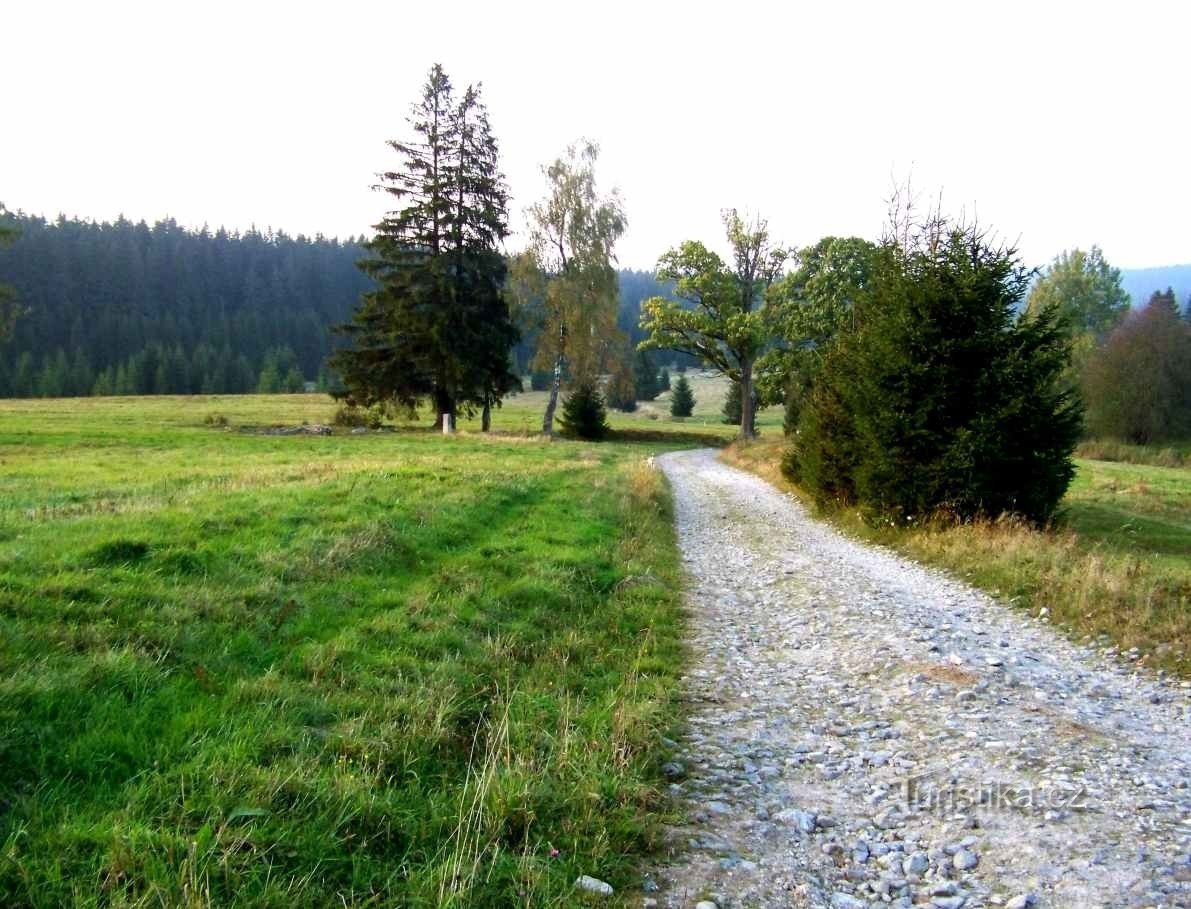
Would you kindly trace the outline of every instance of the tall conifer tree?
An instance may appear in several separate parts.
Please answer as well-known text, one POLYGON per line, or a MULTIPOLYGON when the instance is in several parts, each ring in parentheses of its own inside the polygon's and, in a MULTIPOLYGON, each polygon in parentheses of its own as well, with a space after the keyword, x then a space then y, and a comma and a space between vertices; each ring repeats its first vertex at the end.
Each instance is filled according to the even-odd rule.
POLYGON ((367 245, 373 256, 360 265, 377 283, 377 289, 364 295, 351 323, 339 328, 355 343, 331 358, 345 385, 344 397, 359 405, 393 400, 409 407, 431 399, 437 418, 497 402, 518 383, 509 368, 508 352, 517 338, 502 291, 506 267, 498 246, 507 234, 507 194, 498 161, 498 150, 478 88, 470 87, 456 104, 450 81, 439 65, 434 66, 408 120, 416 139, 388 143, 402 158, 401 168, 382 174, 379 186, 402 204, 376 226, 377 236, 367 245))

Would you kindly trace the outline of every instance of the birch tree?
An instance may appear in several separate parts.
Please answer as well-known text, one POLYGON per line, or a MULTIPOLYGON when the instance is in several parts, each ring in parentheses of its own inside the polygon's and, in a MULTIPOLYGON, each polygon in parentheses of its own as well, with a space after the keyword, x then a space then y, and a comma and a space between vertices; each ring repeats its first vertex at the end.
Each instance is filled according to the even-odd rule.
POLYGON ((541 329, 533 367, 551 370, 552 376, 542 427, 543 434, 553 435, 554 419, 565 374, 576 383, 597 379, 621 335, 617 327, 618 284, 614 249, 627 224, 618 193, 600 194, 594 173, 599 147, 587 141, 569 147, 565 154, 543 169, 548 187, 546 197, 528 210, 531 238, 529 254, 521 259, 522 268, 530 271, 514 284, 525 287, 536 285, 543 301, 541 329))

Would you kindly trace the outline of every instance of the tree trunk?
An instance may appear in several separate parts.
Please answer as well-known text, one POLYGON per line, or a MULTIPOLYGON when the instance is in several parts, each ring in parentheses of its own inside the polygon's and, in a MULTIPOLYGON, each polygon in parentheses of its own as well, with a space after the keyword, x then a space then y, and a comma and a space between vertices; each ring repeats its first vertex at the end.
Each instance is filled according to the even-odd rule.
POLYGON ((563 363, 563 359, 560 354, 555 361, 549 398, 543 419, 543 434, 553 437, 553 423, 560 390, 563 363))
POLYGON ((489 399, 485 399, 482 409, 482 414, 481 431, 485 433, 490 432, 491 420, 491 404, 489 399))
POLYGON ((741 398, 741 416, 740 435, 742 439, 747 440, 755 438, 754 423, 755 419, 752 370, 753 366, 752 361, 741 364, 740 394, 741 398))

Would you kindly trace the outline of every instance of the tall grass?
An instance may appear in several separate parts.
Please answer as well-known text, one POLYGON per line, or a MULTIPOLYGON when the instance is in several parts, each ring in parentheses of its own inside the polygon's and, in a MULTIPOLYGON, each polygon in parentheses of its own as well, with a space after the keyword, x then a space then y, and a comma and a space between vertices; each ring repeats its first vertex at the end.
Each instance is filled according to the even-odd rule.
MULTIPOLYGON (((211 402, 118 399, 0 404, 0 906, 430 906, 575 905, 574 881, 583 872, 628 887, 667 815, 658 740, 678 720, 677 681, 682 658, 679 565, 664 479, 645 462, 664 442, 596 445, 410 432, 276 437, 235 431, 246 423, 269 422, 266 399, 223 399, 218 405, 231 427, 203 425, 211 402)), ((277 399, 288 423, 315 395, 277 399)))

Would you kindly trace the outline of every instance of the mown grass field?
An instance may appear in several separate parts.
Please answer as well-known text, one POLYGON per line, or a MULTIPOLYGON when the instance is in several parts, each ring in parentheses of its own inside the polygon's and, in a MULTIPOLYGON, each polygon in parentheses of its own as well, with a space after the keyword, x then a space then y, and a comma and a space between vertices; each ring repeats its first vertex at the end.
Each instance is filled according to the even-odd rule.
MULTIPOLYGON (((335 405, 321 396, 0 401, 0 906, 422 906, 575 905, 574 879, 587 872, 626 888, 665 816, 659 740, 679 719, 676 681, 681 662, 680 579, 667 489, 645 458, 684 439, 654 441, 648 432, 613 444, 547 443, 515 436, 539 412, 529 395, 497 413, 497 427, 514 435, 442 437, 425 431, 280 437, 241 430, 246 426, 327 422, 335 405), (215 413, 231 422, 227 430, 203 425, 215 413)), ((730 433, 730 428, 651 421, 643 414, 617 418, 618 425, 730 433)))
MULTIPOLYGON (((841 510, 826 515, 846 531, 864 539, 888 545, 922 561, 945 568, 1017 606, 1035 612, 1047 608, 1049 619, 1076 637, 1127 651, 1135 647, 1140 664, 1191 678, 1191 469, 1082 459, 1055 526, 1042 531, 1011 521, 977 522, 956 526, 896 528, 870 526, 856 513, 841 510)), ((734 446, 724 454, 729 461, 794 490, 777 469, 783 444, 780 438, 771 437, 746 446, 734 446)))

